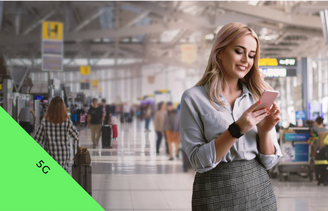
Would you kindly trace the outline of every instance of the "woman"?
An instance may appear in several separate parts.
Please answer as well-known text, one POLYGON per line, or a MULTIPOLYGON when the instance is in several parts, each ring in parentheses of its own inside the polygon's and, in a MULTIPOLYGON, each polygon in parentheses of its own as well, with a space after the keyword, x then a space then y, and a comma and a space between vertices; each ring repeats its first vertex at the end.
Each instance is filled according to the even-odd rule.
POLYGON ((155 114, 154 119, 154 128, 157 136, 156 147, 156 153, 159 154, 159 150, 161 143, 164 132, 164 124, 166 112, 166 107, 164 103, 165 102, 162 102, 158 103, 158 108, 155 114))
POLYGON ((36 134, 35 139, 39 144, 43 144, 45 149, 51 157, 52 156, 68 173, 68 167, 70 156, 70 147, 69 136, 71 136, 74 140, 78 141, 79 133, 74 126, 68 115, 66 111, 65 105, 63 101, 60 97, 56 96, 51 101, 51 102, 36 134))
POLYGON ((173 148, 172 144, 176 145, 175 146, 175 154, 178 159, 178 151, 180 140, 180 135, 178 131, 176 131, 176 122, 177 112, 174 108, 172 102, 169 102, 166 104, 167 108, 167 114, 165 118, 164 127, 166 134, 167 140, 170 156, 169 160, 171 161, 174 160, 173 148))
POLYGON ((258 66, 259 58, 259 41, 254 31, 242 23, 229 23, 221 28, 214 41, 206 70, 201 80, 193 87, 184 92, 181 101, 181 139, 182 145, 193 167, 197 171, 193 186, 192 209, 204 211, 209 210, 248 210, 252 211, 259 210, 277 210, 275 196, 266 170, 276 165, 282 156, 277 140, 274 126, 278 123, 280 111, 275 102, 271 108, 256 110, 261 94, 267 89, 273 89, 263 80, 258 66))

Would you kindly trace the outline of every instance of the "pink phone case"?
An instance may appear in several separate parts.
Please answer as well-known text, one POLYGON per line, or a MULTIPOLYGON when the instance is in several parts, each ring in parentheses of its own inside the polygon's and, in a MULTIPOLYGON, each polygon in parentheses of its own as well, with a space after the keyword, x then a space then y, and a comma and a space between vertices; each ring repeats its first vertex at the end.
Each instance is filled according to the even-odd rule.
POLYGON ((279 92, 270 90, 265 90, 260 99, 261 103, 256 107, 257 110, 262 109, 266 107, 272 108, 271 107, 272 105, 277 96, 278 96, 279 92))

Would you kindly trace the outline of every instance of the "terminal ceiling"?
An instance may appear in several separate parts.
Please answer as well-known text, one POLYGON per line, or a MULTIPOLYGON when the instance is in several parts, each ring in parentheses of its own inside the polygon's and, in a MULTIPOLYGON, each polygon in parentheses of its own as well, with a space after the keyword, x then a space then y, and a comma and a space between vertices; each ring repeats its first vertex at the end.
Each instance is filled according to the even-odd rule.
POLYGON ((328 8, 328 2, 292 1, 208 2, 181 2, 177 1, 165 2, 57 2, 53 1, 45 2, 14 2, 4 1, 2 5, 0 50, 5 56, 8 65, 19 66, 28 66, 31 72, 39 72, 41 60, 41 23, 46 20, 53 21, 59 21, 64 23, 64 71, 79 71, 79 66, 89 64, 93 70, 114 69, 133 69, 152 64, 170 65, 186 68, 205 68, 215 33, 225 24, 234 21, 242 22, 253 28, 260 38, 261 57, 304 57, 316 54, 323 49, 324 44, 319 11, 328 8), (181 44, 197 44, 197 60, 189 65, 181 61, 181 44))

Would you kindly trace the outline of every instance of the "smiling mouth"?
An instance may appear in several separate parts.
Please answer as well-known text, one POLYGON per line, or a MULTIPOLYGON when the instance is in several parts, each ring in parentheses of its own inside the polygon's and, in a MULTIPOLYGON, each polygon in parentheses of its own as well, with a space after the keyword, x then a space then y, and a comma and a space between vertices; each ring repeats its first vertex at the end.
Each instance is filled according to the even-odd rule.
POLYGON ((246 71, 244 70, 248 69, 244 66, 237 65, 237 68, 242 71, 246 71))

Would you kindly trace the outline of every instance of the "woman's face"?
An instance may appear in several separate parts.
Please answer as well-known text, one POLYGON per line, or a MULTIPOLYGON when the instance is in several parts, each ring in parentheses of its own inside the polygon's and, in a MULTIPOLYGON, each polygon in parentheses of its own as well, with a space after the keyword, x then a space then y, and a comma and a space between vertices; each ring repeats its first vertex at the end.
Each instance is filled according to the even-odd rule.
POLYGON ((242 37, 235 40, 225 47, 226 48, 218 53, 218 58, 220 59, 225 72, 229 80, 238 79, 244 78, 253 66, 257 47, 257 43, 254 37, 250 35, 247 35, 242 37))

